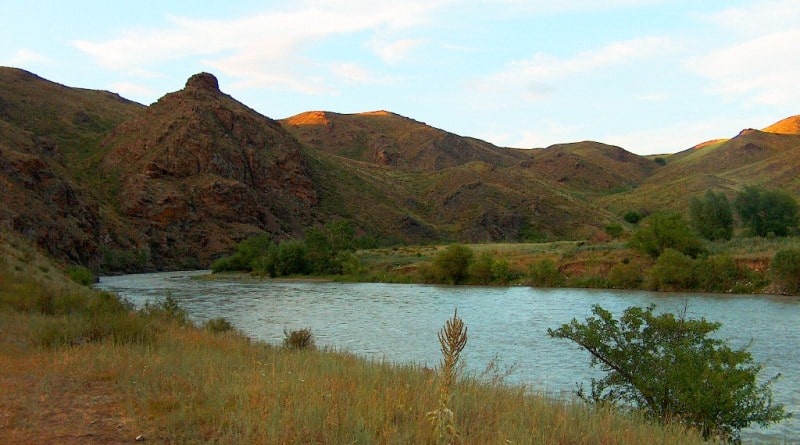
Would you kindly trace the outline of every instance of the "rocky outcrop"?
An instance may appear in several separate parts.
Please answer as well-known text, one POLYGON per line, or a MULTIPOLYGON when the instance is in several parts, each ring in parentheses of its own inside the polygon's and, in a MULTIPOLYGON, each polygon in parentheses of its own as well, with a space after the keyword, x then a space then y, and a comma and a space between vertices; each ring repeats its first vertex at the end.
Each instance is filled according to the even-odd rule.
POLYGON ((162 259, 161 268, 192 258, 205 265, 215 256, 232 247, 233 243, 250 234, 265 231, 278 235, 299 232, 311 222, 311 209, 319 200, 298 142, 275 121, 259 114, 221 92, 216 78, 207 72, 190 77, 183 90, 166 95, 136 118, 116 128, 102 143, 108 152, 101 165, 107 174, 120 177, 121 187, 117 200, 121 214, 137 222, 149 240, 150 252, 153 257, 162 259))

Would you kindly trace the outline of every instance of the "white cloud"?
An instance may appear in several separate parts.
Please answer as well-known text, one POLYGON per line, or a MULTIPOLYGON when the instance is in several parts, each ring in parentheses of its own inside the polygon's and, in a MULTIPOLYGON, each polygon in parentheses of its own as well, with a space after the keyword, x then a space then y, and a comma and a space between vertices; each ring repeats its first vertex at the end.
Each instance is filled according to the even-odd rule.
POLYGON ((6 59, 3 59, 0 63, 2 65, 14 67, 24 67, 33 64, 49 63, 50 59, 43 55, 27 48, 23 48, 16 51, 13 55, 6 59))
POLYGON ((736 33, 762 35, 766 32, 775 32, 795 28, 800 21, 800 2, 793 0, 770 0, 753 2, 745 6, 728 8, 706 17, 705 20, 730 32, 736 33))
POLYGON ((392 64, 397 63, 403 59, 410 51, 424 43, 424 39, 400 39, 392 41, 378 40, 373 41, 371 45, 374 51, 384 62, 392 64))
POLYGON ((792 30, 772 33, 700 55, 689 60, 686 65, 698 74, 712 81, 711 91, 729 100, 743 98, 746 102, 773 105, 796 103, 800 100, 800 91, 797 87, 797 81, 800 77, 800 58, 795 57, 800 44, 800 28, 792 30))
POLYGON ((109 90, 117 93, 124 97, 141 102, 147 102, 161 93, 154 90, 146 86, 140 84, 129 82, 118 82, 109 85, 109 90))
MULTIPOLYGON (((74 46, 93 57, 98 64, 106 68, 139 76, 157 74, 159 63, 198 57, 202 58, 205 64, 218 70, 224 75, 241 79, 239 86, 261 87, 272 86, 286 87, 303 92, 324 92, 324 80, 313 74, 301 76, 298 68, 309 65, 302 51, 308 45, 332 36, 365 32, 371 33, 405 29, 424 23, 429 13, 442 3, 416 0, 407 2, 348 0, 349 1, 305 2, 293 9, 267 12, 233 20, 201 20, 173 16, 170 28, 128 30, 117 38, 106 41, 74 41, 74 46)), ((400 39, 381 46, 379 54, 387 60, 396 60, 415 45, 415 41, 400 39)))
POLYGON ((533 99, 542 97, 553 90, 552 84, 574 75, 587 73, 602 68, 629 62, 634 60, 659 54, 673 47, 674 43, 669 39, 654 37, 646 37, 624 41, 614 42, 596 50, 582 52, 567 58, 560 58, 539 52, 529 59, 513 62, 505 69, 479 82, 479 88, 489 91, 513 90, 522 93, 526 98, 533 99))
POLYGON ((351 83, 366 83, 374 81, 374 77, 370 71, 356 64, 350 63, 338 63, 331 66, 331 71, 340 78, 351 83))

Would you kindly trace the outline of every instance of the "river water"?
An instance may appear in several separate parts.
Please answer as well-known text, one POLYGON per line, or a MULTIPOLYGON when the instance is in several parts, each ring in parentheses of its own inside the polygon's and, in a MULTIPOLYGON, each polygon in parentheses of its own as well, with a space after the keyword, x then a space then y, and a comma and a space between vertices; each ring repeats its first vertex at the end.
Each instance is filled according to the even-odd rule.
POLYGON ((277 344, 282 342, 284 329, 311 328, 319 346, 328 346, 378 360, 436 366, 440 356, 437 333, 456 308, 468 329, 468 342, 463 354, 467 372, 477 375, 492 361, 513 369, 507 381, 513 384, 524 384, 535 391, 550 394, 565 394, 600 374, 589 368, 589 354, 569 341, 549 338, 546 331, 576 318, 581 321, 591 314, 591 305, 598 304, 618 316, 628 306, 658 305, 656 311, 682 312, 685 308, 689 317, 723 322, 718 334, 734 347, 749 345, 755 359, 765 364, 762 376, 783 375, 772 387, 776 401, 783 403, 795 416, 767 429, 751 427, 743 436, 746 442, 800 443, 800 298, 771 296, 656 293, 636 291, 569 289, 536 289, 528 287, 480 287, 252 280, 247 278, 196 279, 206 271, 143 274, 101 278, 96 287, 115 292, 138 306, 171 293, 197 322, 223 316, 249 337, 277 344))

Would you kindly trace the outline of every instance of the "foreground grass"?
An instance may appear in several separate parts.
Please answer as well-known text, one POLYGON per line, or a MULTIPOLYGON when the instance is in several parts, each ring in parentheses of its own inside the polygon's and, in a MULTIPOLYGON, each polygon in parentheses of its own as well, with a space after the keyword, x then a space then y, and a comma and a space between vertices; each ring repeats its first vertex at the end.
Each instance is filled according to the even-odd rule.
MULTIPOLYGON (((397 443, 436 443, 438 439, 426 414, 437 407, 437 373, 423 368, 374 362, 336 351, 290 350, 249 340, 236 332, 215 334, 154 312, 135 313, 104 294, 68 283, 55 267, 19 241, 14 246, 2 240, 3 260, 0 264, 0 383, 5 394, 0 400, 0 435, 10 443, 101 443, 130 441, 140 434, 150 443, 397 443)), ((697 434, 675 426, 652 425, 633 415, 535 395, 528 389, 462 377, 454 387, 451 405, 463 443, 598 444, 682 444, 703 443, 697 434)))

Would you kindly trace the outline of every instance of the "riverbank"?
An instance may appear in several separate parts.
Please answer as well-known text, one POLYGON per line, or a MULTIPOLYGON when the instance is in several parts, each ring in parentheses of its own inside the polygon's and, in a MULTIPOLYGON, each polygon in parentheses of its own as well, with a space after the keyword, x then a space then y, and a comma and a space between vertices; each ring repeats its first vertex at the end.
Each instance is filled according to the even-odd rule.
MULTIPOLYGON (((371 361, 348 354, 316 350, 294 351, 251 340, 234 331, 217 333, 191 325, 174 307, 164 303, 134 312, 112 296, 69 282, 54 264, 20 241, 4 238, 0 263, 0 380, 4 396, 0 401, 0 434, 7 443, 129 443, 139 437, 149 443, 200 442, 239 443, 434 443, 437 439, 427 414, 438 406, 437 374, 429 369, 371 361)), ((465 443, 647 443, 680 444, 703 443, 698 436, 679 427, 652 425, 632 415, 534 395, 522 388, 463 377, 453 389, 452 408, 458 432, 465 443)))

